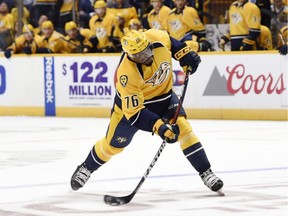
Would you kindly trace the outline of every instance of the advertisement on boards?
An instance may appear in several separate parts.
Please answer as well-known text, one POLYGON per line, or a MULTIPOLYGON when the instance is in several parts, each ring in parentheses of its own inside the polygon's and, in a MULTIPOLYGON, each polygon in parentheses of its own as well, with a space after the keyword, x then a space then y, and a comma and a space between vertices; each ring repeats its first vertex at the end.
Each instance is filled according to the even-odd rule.
POLYGON ((79 56, 75 57, 71 56, 63 57, 55 58, 55 69, 56 91, 56 101, 57 107, 84 107, 107 108, 112 106, 115 94, 114 81, 114 74, 118 64, 119 57, 111 56, 79 56))
POLYGON ((8 59, 4 58, 0 60, 0 107, 43 107, 44 96, 43 79, 44 81, 43 64, 43 57, 34 57, 33 59, 20 57, 22 58, 8 59))
POLYGON ((194 108, 239 109, 283 109, 287 108, 287 59, 279 55, 259 54, 249 54, 245 55, 233 54, 227 55, 205 55, 201 56, 202 61, 196 73, 191 77, 188 89, 189 99, 186 100, 186 106, 194 108))

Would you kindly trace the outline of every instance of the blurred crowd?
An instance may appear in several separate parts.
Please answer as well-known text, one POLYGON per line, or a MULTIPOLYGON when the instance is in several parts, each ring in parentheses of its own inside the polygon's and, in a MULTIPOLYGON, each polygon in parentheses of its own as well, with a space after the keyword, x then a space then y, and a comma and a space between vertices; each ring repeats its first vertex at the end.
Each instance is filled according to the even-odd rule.
MULTIPOLYGON (((144 31, 151 28, 165 30, 173 37, 187 44, 196 52, 202 51, 206 52, 215 50, 212 45, 206 37, 205 23, 202 15, 206 13, 199 8, 199 4, 205 0, 152 0, 144 1, 120 0, 22 0, 21 4, 15 0, 0 0, 0 51, 4 52, 5 57, 10 58, 12 54, 23 53, 29 54, 38 53, 113 53, 122 51, 120 40, 125 33, 133 29, 144 31)), ((219 45, 225 52, 225 44, 231 43, 231 51, 252 50, 267 50, 278 49, 281 54, 287 54, 287 0, 232 0, 226 11, 226 22, 229 26, 229 31, 219 37, 219 45)))

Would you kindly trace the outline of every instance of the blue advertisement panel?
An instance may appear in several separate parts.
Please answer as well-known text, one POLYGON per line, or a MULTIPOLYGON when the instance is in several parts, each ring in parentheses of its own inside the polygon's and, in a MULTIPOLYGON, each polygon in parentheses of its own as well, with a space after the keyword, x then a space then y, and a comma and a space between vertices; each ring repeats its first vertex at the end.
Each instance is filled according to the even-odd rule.
POLYGON ((44 87, 45 91, 44 90, 45 96, 45 115, 48 116, 54 116, 56 115, 55 100, 55 83, 54 64, 54 57, 44 57, 44 83, 45 83, 44 87))
POLYGON ((0 94, 4 94, 4 93, 6 89, 6 72, 4 67, 0 65, 0 94))

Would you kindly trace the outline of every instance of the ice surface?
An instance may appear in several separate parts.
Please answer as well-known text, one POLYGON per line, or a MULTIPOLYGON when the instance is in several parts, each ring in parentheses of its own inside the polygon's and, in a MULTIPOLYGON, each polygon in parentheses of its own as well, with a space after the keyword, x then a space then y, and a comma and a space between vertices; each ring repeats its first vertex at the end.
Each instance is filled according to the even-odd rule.
POLYGON ((71 118, 49 117, 0 117, 0 216, 87 216, 91 215, 152 216, 270 216, 288 216, 288 124, 284 121, 245 121, 213 120, 190 120, 194 130, 204 146, 215 173, 223 180, 225 185, 223 190, 227 196, 221 197, 206 188, 197 173, 190 165, 183 155, 178 144, 168 144, 146 180, 138 192, 129 204, 121 206, 109 206, 103 202, 103 196, 107 194, 118 196, 128 195, 133 191, 151 162, 161 143, 161 139, 146 132, 138 132, 132 142, 121 154, 114 156, 111 160, 92 175, 85 187, 75 192, 70 189, 70 177, 76 168, 86 157, 95 142, 105 134, 109 119, 103 118, 71 118))

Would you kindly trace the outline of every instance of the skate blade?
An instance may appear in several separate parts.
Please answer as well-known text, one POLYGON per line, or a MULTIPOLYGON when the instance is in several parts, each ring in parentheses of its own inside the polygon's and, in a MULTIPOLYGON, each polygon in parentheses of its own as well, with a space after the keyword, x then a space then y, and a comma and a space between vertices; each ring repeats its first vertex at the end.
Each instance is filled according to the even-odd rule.
POLYGON ((225 194, 221 189, 216 192, 219 196, 225 196, 225 194))

